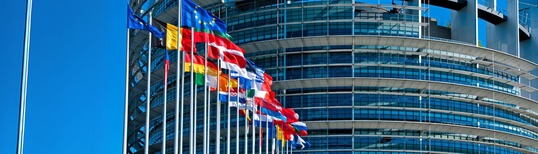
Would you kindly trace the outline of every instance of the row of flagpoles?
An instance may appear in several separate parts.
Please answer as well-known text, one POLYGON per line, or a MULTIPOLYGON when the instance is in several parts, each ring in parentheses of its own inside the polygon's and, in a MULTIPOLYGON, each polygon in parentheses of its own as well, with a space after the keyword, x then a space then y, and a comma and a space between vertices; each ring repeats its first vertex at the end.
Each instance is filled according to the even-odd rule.
MULTIPOLYGON (((150 147, 150 134, 151 130, 150 121, 151 103, 152 99, 151 84, 152 58, 152 47, 164 48, 163 110, 162 121, 162 153, 166 153, 167 130, 167 111, 168 73, 170 65, 169 51, 177 51, 177 72, 184 72, 176 74, 176 94, 174 138, 174 153, 183 153, 183 135, 184 106, 189 105, 189 126, 188 153, 196 153, 197 126, 203 125, 203 136, 202 154, 210 153, 211 143, 210 134, 211 130, 211 99, 216 98, 216 126, 214 144, 214 153, 220 154, 221 130, 221 103, 227 103, 226 111, 226 154, 230 154, 231 144, 231 112, 236 112, 235 125, 236 153, 239 153, 240 131, 240 113, 246 119, 244 123, 244 153, 248 151, 248 139, 249 127, 252 127, 251 152, 255 154, 256 126, 259 130, 259 144, 258 153, 262 153, 263 132, 265 132, 265 152, 269 153, 269 143, 271 143, 271 153, 280 152, 286 152, 297 147, 308 147, 309 143, 300 137, 307 135, 307 126, 299 120, 298 114, 291 108, 284 108, 275 97, 275 93, 271 89, 273 79, 253 62, 244 57, 245 50, 232 42, 227 32, 226 24, 216 16, 200 7, 190 0, 182 0, 178 4, 178 26, 173 24, 154 19, 149 9, 149 22, 138 16, 128 6, 127 38, 126 107, 128 109, 129 67, 129 41, 130 29, 149 31, 148 59, 147 64, 146 110, 144 145, 144 152, 148 154, 150 147), (203 124, 196 124, 197 114, 197 86, 203 86, 203 124), (190 82, 189 87, 189 104, 185 104, 185 72, 189 72, 190 82), (196 43, 204 43, 204 56, 197 53, 196 43), (211 92, 216 93, 216 97, 211 97, 211 92)), ((127 153, 127 134, 124 134, 124 153, 127 153)), ((127 118, 128 114, 126 109, 125 117, 125 132, 127 132, 127 118)))

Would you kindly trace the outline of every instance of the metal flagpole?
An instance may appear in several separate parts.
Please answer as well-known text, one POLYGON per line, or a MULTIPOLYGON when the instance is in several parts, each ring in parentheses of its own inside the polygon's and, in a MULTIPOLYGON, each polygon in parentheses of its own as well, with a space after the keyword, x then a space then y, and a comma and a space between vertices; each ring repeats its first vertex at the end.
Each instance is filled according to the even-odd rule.
MULTIPOLYGON (((194 101, 193 105, 194 109, 193 114, 194 115, 193 120, 194 125, 193 128, 193 144, 194 142, 193 152, 194 154, 196 153, 197 143, 196 139, 197 133, 196 129, 197 127, 197 86, 198 85, 194 84, 194 101)), ((192 64, 191 66, 193 66, 192 64)))
POLYGON ((265 154, 269 154, 269 115, 266 115, 265 118, 265 154))
POLYGON ((180 76, 182 81, 184 75, 183 66, 184 59, 182 56, 180 60, 180 55, 183 55, 180 50, 181 48, 181 25, 181 7, 182 3, 178 3, 178 28, 177 55, 177 66, 176 71, 177 69, 176 78, 176 97, 175 118, 175 127, 174 131, 175 136, 174 143, 174 154, 182 153, 182 145, 183 145, 181 142, 181 148, 179 146, 179 139, 181 136, 181 141, 182 142, 183 134, 182 136, 183 124, 183 83, 179 84, 180 80, 180 76), (181 125, 181 129, 179 129, 179 107, 181 106, 181 125), (180 86, 182 90, 181 93, 181 99, 180 97, 180 92, 179 90, 180 86), (181 100, 181 105, 180 104, 180 98, 181 100), (181 132, 181 135, 178 134, 181 132))
POLYGON ((194 142, 194 119, 193 121, 194 114, 193 116, 194 110, 194 105, 193 107, 194 100, 193 102, 194 94, 194 88, 193 90, 194 80, 193 65, 194 57, 193 53, 194 47, 194 28, 191 27, 191 47, 190 56, 191 60, 190 75, 190 106, 190 113, 189 111, 190 119, 190 123, 189 121, 190 129, 189 134, 190 154, 194 154, 194 149, 196 146, 194 142))
POLYGON ((248 118, 246 117, 249 117, 249 113, 247 109, 244 110, 245 115, 244 130, 244 154, 247 154, 248 152, 248 130, 249 132, 248 127, 248 118))
MULTIPOLYGON (((216 109, 216 135, 215 137, 216 141, 215 146, 216 150, 215 152, 216 154, 220 154, 220 133, 221 113, 221 103, 219 98, 220 86, 220 74, 218 74, 217 79, 217 93, 216 102, 217 100, 216 109)), ((220 57, 217 61, 218 68, 220 68, 220 57)))
MULTIPOLYGON (((207 136, 206 138, 207 142, 206 153, 209 153, 209 147, 211 144, 211 112, 211 89, 212 88, 208 89, 207 104, 207 116, 208 114, 207 121, 207 136)), ((217 69, 217 78, 219 73, 217 69)))
MULTIPOLYGON (((207 136, 206 138, 207 142, 206 153, 209 153, 210 150, 209 147, 211 143, 210 141, 211 124, 210 126, 211 122, 211 98, 210 93, 211 95, 210 87, 208 90, 208 98, 207 96, 208 102, 208 108, 207 115, 208 113, 207 122, 207 136)), ((217 69, 217 78, 219 73, 217 69)))
POLYGON ((125 84, 125 94, 124 99, 125 103, 124 110, 124 121, 123 140, 123 148, 122 150, 123 154, 127 154, 127 145, 128 117, 129 99, 128 100, 129 94, 129 77, 130 79, 129 73, 130 61, 129 63, 130 56, 129 51, 130 53, 129 41, 130 43, 130 31, 128 27, 127 29, 126 48, 126 65, 125 84))
POLYGON ((178 58, 176 62, 177 63, 176 74, 176 101, 175 114, 175 118, 174 141, 174 152, 175 154, 180 153, 178 149, 179 141, 178 142, 180 136, 179 133, 179 112, 180 102, 179 104, 180 99, 179 94, 180 96, 180 89, 179 91, 180 85, 182 89, 183 84, 180 84, 180 74, 182 77, 183 73, 182 69, 181 67, 184 59, 180 58, 181 56, 179 49, 180 48, 178 44, 177 58, 178 58))
MULTIPOLYGON (((262 128, 261 117, 261 113, 259 116, 260 119, 258 123, 259 123, 259 134, 260 132, 259 137, 259 142, 258 140, 259 146, 258 153, 261 154, 262 152, 262 140, 263 142, 262 137, 263 137, 262 134, 263 136, 262 128)), ((260 109, 261 111, 261 107, 260 105, 260 109)))
MULTIPOLYGON (((167 75, 166 77, 167 72, 165 72, 165 74, 163 80, 164 84, 163 97, 163 109, 162 126, 163 133, 162 146, 162 150, 161 148, 162 153, 165 153, 166 149, 166 128, 167 124, 166 119, 167 111, 167 75)), ((149 14, 150 26, 152 23, 152 12, 150 12, 149 14)), ((164 71, 166 71, 168 71, 165 65, 164 71)), ((150 38, 151 40, 151 36, 150 34, 150 38)), ((166 49, 165 52, 167 52, 166 49)))
MULTIPOLYGON (((255 153, 255 137, 256 131, 254 130, 256 130, 254 126, 254 119, 253 119, 252 120, 252 153, 255 153)), ((256 108, 257 108, 254 104, 252 111, 252 118, 255 118, 254 117, 256 113, 256 108)))
POLYGON ((230 122, 231 124, 230 119, 231 113, 230 115, 231 107, 230 109, 231 102, 230 97, 231 99, 231 94, 230 90, 231 84, 230 85, 231 75, 231 71, 229 68, 228 73, 228 80, 227 87, 228 95, 227 102, 228 100, 227 109, 227 138, 227 149, 226 154, 230 154, 230 122))
MULTIPOLYGON (((206 154, 208 154, 210 150, 209 148, 211 141, 210 143, 211 121, 211 98, 210 94, 211 94, 210 88, 207 89, 208 93, 207 100, 208 98, 207 115, 208 115, 207 120, 207 124, 206 122, 207 128, 207 135, 205 139, 206 140, 207 140, 206 154)), ((210 50, 206 42, 206 58, 205 56, 206 63, 207 65, 207 56, 210 50)), ((217 83, 218 83, 219 71, 219 67, 217 67, 217 83)), ((218 84, 217 85, 217 93, 218 91, 218 84)), ((206 78, 207 80, 207 77, 206 78)), ((218 93, 217 94, 218 96, 218 93)))
POLYGON ((204 119, 203 130, 203 154, 207 154, 207 135, 208 131, 207 126, 207 107, 208 103, 207 90, 207 83, 206 85, 207 79, 207 63, 208 47, 206 42, 204 45, 205 49, 204 60, 204 111, 203 115, 204 119))
MULTIPOLYGON (((148 75, 147 80, 147 84, 146 103, 146 109, 145 137, 145 144, 144 142, 145 150, 145 154, 149 154, 149 142, 150 132, 149 127, 150 123, 150 119, 151 105, 150 107, 151 101, 151 95, 150 91, 151 85, 151 74, 152 68, 151 70, 152 56, 152 41, 151 37, 152 33, 150 32, 148 36, 149 36, 148 50, 147 75, 148 75)), ((151 20, 152 13, 150 10, 149 14, 150 18, 150 22, 151 20)))
POLYGON ((235 115, 235 153, 238 154, 239 154, 239 83, 240 83, 238 80, 237 85, 237 105, 236 107, 237 111, 235 115))
MULTIPOLYGON (((178 130, 180 134, 179 137, 179 153, 183 153, 183 139, 184 119, 184 94, 185 86, 184 88, 185 82, 185 73, 184 69, 185 53, 183 53, 181 54, 182 58, 182 67, 184 68, 181 68, 182 72, 181 73, 181 88, 180 99, 181 103, 180 120, 180 129, 178 130)), ((180 50, 179 47, 178 45, 178 50, 180 50)), ((180 34, 179 32, 178 36, 180 34)), ((179 27, 178 29, 180 29, 179 27)))
MULTIPOLYGON (((31 22, 32 8, 32 0, 27 0, 26 15, 25 29, 24 42, 23 60, 21 86, 19 116, 18 136, 17 149, 17 154, 22 154, 24 149, 24 136, 25 130, 26 108, 26 99, 27 93, 28 73, 29 59, 30 45, 31 22)), ((126 131, 127 125, 125 120, 124 125, 124 153, 126 148, 126 131)), ((128 60, 128 49, 127 51, 127 58, 128 60)), ((127 66, 127 73, 128 75, 128 64, 127 66)), ((127 115, 127 107, 125 111, 127 115)), ((127 59, 127 64, 129 63, 127 59)), ((127 45, 128 47, 128 40, 127 45)), ((126 103, 127 106, 127 100, 126 103)))

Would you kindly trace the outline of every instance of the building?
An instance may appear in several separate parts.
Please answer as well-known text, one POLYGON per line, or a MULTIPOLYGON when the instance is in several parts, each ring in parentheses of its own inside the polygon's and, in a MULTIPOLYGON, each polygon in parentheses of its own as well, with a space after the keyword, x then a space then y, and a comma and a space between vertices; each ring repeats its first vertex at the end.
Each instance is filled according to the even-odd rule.
MULTIPOLYGON (((538 97, 537 66, 538 32, 531 30, 538 26, 538 20, 529 20, 538 17, 538 7, 525 1, 511 0, 405 0, 223 0, 200 0, 195 1, 228 23, 228 31, 233 37, 234 41, 248 51, 246 56, 275 78, 273 89, 278 92, 278 99, 287 107, 292 107, 309 126, 309 136, 304 138, 312 144, 312 148, 292 151, 299 153, 538 153, 538 97), (436 18, 450 18, 449 26, 438 25, 436 18), (479 36, 486 35, 485 41, 478 42, 479 36), (449 13, 443 14, 437 10, 443 10, 449 13), (487 44, 483 48, 478 44, 487 44), (479 21, 486 23, 480 26, 479 21)), ((134 153, 143 152, 144 122, 135 119, 144 117, 145 85, 143 74, 146 69, 147 33, 131 35, 131 88, 129 114, 128 149, 134 153)), ((155 17, 171 23, 177 22, 177 1, 165 0, 153 8, 155 17)), ((155 134, 149 141, 151 145, 160 143, 159 136, 160 122, 157 114, 154 123, 155 134)), ((139 3, 131 0, 131 7, 148 9, 154 2, 150 0, 139 3)), ((152 68, 163 68, 158 55, 152 68)), ((162 99, 153 104, 158 114, 162 105, 162 99)), ((156 75, 153 86, 158 84, 162 77, 156 75)), ((173 132, 171 132, 169 144, 173 143, 173 132)), ((154 98, 160 98, 160 94, 155 94, 154 98)))

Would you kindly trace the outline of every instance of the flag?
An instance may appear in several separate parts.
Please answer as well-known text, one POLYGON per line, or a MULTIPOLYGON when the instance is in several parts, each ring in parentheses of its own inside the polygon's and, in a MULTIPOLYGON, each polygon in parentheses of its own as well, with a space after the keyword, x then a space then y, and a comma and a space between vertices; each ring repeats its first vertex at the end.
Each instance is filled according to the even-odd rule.
POLYGON ((166 35, 168 34, 167 29, 166 23, 159 20, 155 18, 152 18, 152 25, 155 26, 158 31, 163 32, 164 36, 165 37, 161 38, 154 36, 151 37, 152 39, 153 44, 152 45, 153 47, 162 48, 166 48, 166 35))
POLYGON ((265 71, 263 69, 256 66, 255 63, 250 60, 246 59, 247 65, 247 71, 255 73, 253 74, 253 79, 255 79, 255 81, 259 83, 263 83, 264 81, 264 77, 265 71))
POLYGON ((248 121, 252 121, 248 114, 249 113, 245 110, 247 109, 241 109, 239 113, 241 115, 245 116, 248 121))
POLYGON ((290 124, 295 128, 296 134, 300 136, 304 136, 308 135, 307 128, 306 124, 305 124, 302 122, 298 122, 290 124))
POLYGON ((206 80, 207 86, 209 86, 211 91, 212 91, 216 90, 217 86, 218 77, 216 76, 207 76, 207 82, 206 80))
POLYGON ((273 117, 266 115, 254 114, 253 117, 254 122, 254 126, 259 127, 267 127, 266 122, 270 124, 271 125, 273 125, 273 117))
POLYGON ((151 25, 148 24, 148 23, 138 16, 134 14, 133 10, 128 5, 128 15, 127 28, 132 29, 147 30, 157 37, 162 38, 164 37, 164 33, 160 31, 155 27, 151 25))
POLYGON ((285 135, 281 127, 277 125, 276 127, 277 129, 277 140, 282 144, 278 144, 281 145, 282 147, 286 144, 286 140, 284 136, 285 135))
POLYGON ((290 123, 298 122, 299 116, 292 108, 282 108, 281 113, 287 118, 287 122, 290 123))
POLYGON ((202 8, 195 3, 190 0, 182 0, 182 9, 181 15, 182 17, 181 26, 192 27, 196 29, 204 30, 215 31, 222 33, 227 33, 227 28, 225 22, 224 22, 217 17, 213 15, 213 14, 202 8))
POLYGON ((231 53, 222 51, 218 49, 213 46, 208 46, 208 50, 207 52, 209 57, 215 59, 219 59, 221 62, 221 68, 229 69, 229 70, 237 72, 241 72, 241 74, 245 75, 246 71, 245 66, 246 66, 246 62, 245 58, 231 53))
MULTIPOLYGON (((220 74, 218 80, 219 87, 219 91, 228 91, 228 88, 229 86, 231 91, 236 91, 233 89, 237 88, 238 84, 237 80, 231 78, 228 84, 228 75, 224 74, 220 74)), ((216 90, 217 86, 217 79, 216 77, 211 79, 209 79, 210 76, 208 76, 208 84, 212 86, 209 87, 212 87, 211 90, 216 90)))
POLYGON ((250 90, 252 88, 252 84, 250 79, 240 76, 233 71, 232 70, 231 76, 232 78, 236 78, 238 80, 240 87, 241 88, 246 90, 250 90))
POLYGON ((254 90, 248 89, 250 90, 247 90, 246 96, 249 98, 253 98, 255 94, 255 90, 254 90))
POLYGON ((278 118, 284 121, 285 123, 286 121, 286 117, 282 115, 279 111, 275 110, 269 109, 263 106, 259 107, 261 108, 261 113, 262 113, 272 116, 276 118, 278 118))
MULTIPOLYGON (((228 99, 228 92, 226 91, 221 91, 217 92, 219 93, 219 100, 222 102, 229 102, 228 99)), ((236 96, 230 96, 230 100, 233 101, 237 101, 235 100, 236 96)))
POLYGON ((219 91, 219 97, 222 102, 229 102, 231 107, 239 107, 239 108, 252 110, 253 106, 252 105, 248 105, 245 103, 247 103, 245 95, 244 90, 240 90, 238 93, 236 88, 232 88, 234 89, 230 89, 230 101, 228 101, 228 91, 219 91), (238 99, 239 97, 239 101, 238 99), (240 104, 237 104, 238 103, 240 104))
POLYGON ((296 147, 300 147, 302 149, 306 148, 304 147, 308 148, 312 145, 311 144, 302 139, 300 136, 294 135, 293 136, 293 141, 292 146, 293 144, 292 148, 295 149, 296 147))
MULTIPOLYGON (((185 55, 185 72, 190 72, 191 66, 192 63, 193 67, 194 73, 204 74, 205 73, 204 69, 205 65, 205 58, 197 54, 192 55, 193 59, 191 61, 191 54, 187 53, 185 55)), ((211 76, 217 76, 218 71, 220 71, 216 65, 212 62, 208 61, 207 66, 208 66, 207 70, 207 74, 211 76)))
POLYGON ((163 50, 165 51, 165 57, 164 64, 165 62, 164 78, 164 86, 166 90, 167 84, 168 71, 170 67, 169 55, 167 50, 163 50))
MULTIPOLYGON (((193 39, 194 39, 194 43, 204 42, 211 43, 216 44, 214 45, 225 47, 223 48, 229 49, 235 52, 239 52, 235 54, 242 55, 244 55, 245 51, 245 50, 234 43, 228 38, 212 33, 214 32, 193 31, 191 29, 187 28, 182 28, 181 32, 182 38, 182 43, 184 44, 188 43, 190 44, 192 40, 193 39)), ((190 51, 190 48, 186 49, 184 50, 186 51, 190 51)))
POLYGON ((245 72, 246 75, 246 69, 244 70, 242 69, 246 67, 246 59, 241 55, 236 54, 237 52, 215 44, 213 43, 209 43, 208 46, 208 56, 211 58, 215 59, 219 59, 224 62, 228 64, 237 65, 235 66, 230 66, 226 65, 225 67, 231 67, 230 69, 235 71, 238 72, 245 72))
POLYGON ((204 79, 205 75, 203 74, 197 73, 193 74, 196 76, 194 76, 195 80, 195 84, 198 85, 202 86, 205 85, 204 79))
MULTIPOLYGON (((157 19, 153 18, 153 20, 152 18, 153 24, 156 28, 157 29, 162 32, 164 36, 162 38, 156 37, 152 37, 153 42, 152 46, 161 48, 165 48, 168 50, 177 50, 178 40, 179 40, 178 35, 178 27, 172 24, 168 23, 166 23, 157 19)), ((191 44, 190 36, 189 34, 187 39, 183 38, 187 36, 182 36, 180 46, 182 51, 190 53, 192 45, 191 44)), ((179 30, 183 31, 186 29, 182 28, 179 30)), ((194 54, 197 50, 193 50, 194 54)))
POLYGON ((169 23, 166 23, 166 49, 169 50, 176 50, 179 48, 177 47, 178 41, 178 27, 175 26, 169 23))

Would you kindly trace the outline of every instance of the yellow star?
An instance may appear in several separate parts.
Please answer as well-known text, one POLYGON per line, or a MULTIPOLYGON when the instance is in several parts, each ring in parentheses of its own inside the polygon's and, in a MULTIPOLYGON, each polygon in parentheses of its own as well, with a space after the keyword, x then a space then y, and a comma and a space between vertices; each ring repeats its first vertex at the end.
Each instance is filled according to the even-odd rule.
POLYGON ((208 22, 204 22, 204 25, 208 24, 206 23, 208 22))
POLYGON ((202 20, 197 21, 199 22, 199 24, 203 23, 200 21, 202 20))
POLYGON ((196 18, 198 18, 197 14, 195 17, 196 18))

